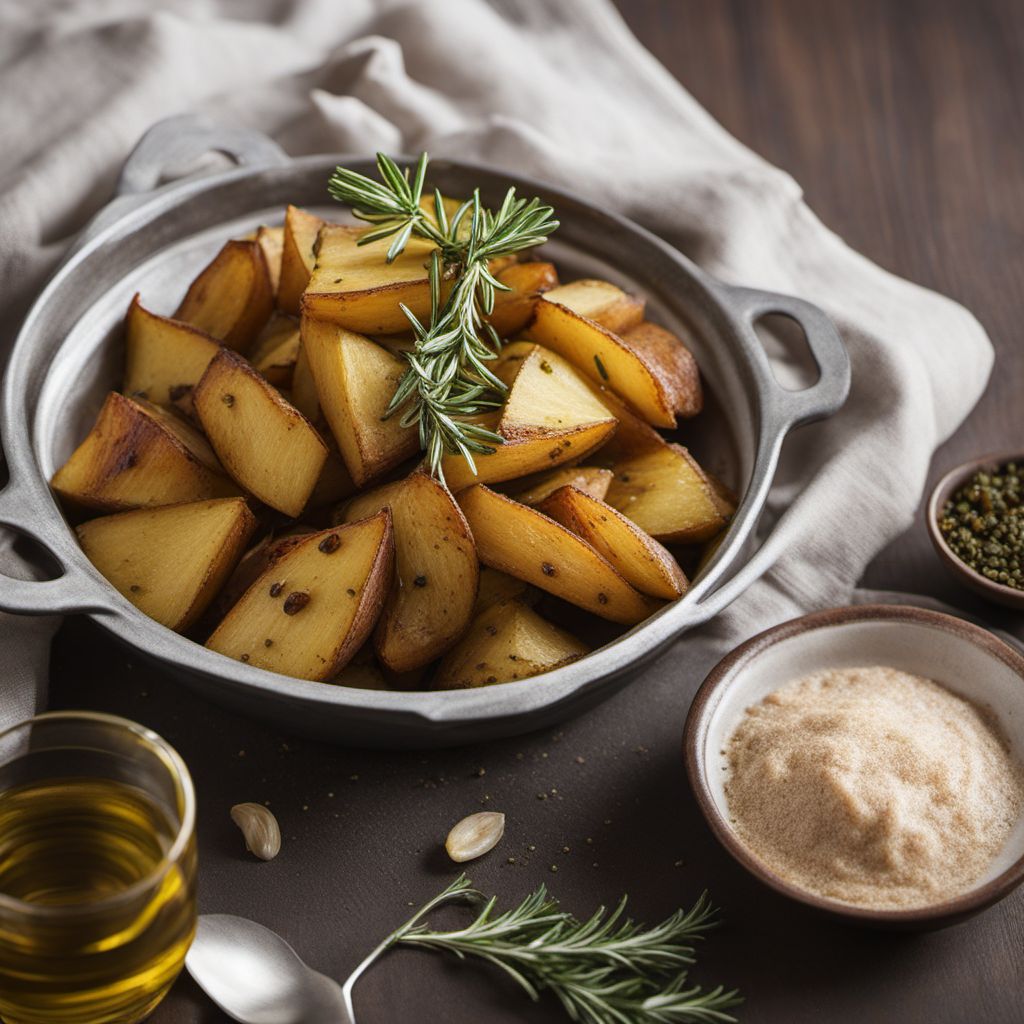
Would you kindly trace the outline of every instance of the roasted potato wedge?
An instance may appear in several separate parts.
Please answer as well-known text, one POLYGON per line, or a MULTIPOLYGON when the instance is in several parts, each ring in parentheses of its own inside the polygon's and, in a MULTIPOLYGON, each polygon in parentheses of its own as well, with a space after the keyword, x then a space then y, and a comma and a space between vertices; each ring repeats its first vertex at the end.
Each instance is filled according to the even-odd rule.
POLYGON ((328 447, 328 455, 316 484, 308 502, 308 507, 315 508, 336 504, 355 493, 356 487, 342 459, 330 441, 321 435, 328 447))
POLYGON ((523 504, 536 506, 552 493, 565 485, 571 485, 598 500, 604 500, 613 475, 610 469, 586 466, 571 466, 557 469, 547 473, 537 475, 527 480, 517 480, 507 491, 510 497, 523 504))
POLYGON ((272 292, 276 296, 279 287, 283 255, 284 230, 283 226, 260 226, 255 237, 263 252, 266 261, 272 292))
POLYGON ((710 540, 725 527, 734 509, 714 488, 696 462, 683 446, 666 443, 615 462, 613 468, 614 475, 605 500, 653 537, 667 543, 692 543, 710 540))
POLYGON ((493 454, 474 456, 476 473, 463 456, 445 455, 442 465, 445 478, 454 492, 477 482, 497 482, 513 479, 583 458, 607 441, 618 423, 572 366, 553 353, 529 342, 517 342, 506 346, 501 357, 495 364, 495 372, 510 388, 497 423, 497 433, 506 440, 493 454))
POLYGON ((524 328, 531 319, 538 296, 558 286, 558 274, 553 264, 545 262, 524 262, 511 265, 497 274, 497 279, 512 290, 506 291, 496 290, 494 307, 491 313, 485 317, 501 338, 512 337, 524 328))
POLYGON ((391 510, 394 532, 396 577, 374 634, 374 647, 381 662, 394 672, 406 672, 421 667, 442 654, 468 627, 477 592, 479 564, 470 531, 461 510, 444 485, 420 469, 401 480, 387 484, 352 500, 345 511, 347 521, 365 517, 385 507, 391 510))
POLYGON ((273 310, 274 294, 263 248, 257 241, 232 240, 226 243, 214 259, 191 284, 174 317, 198 328, 230 348, 244 352, 253 344, 273 310))
POLYGON ((124 512, 91 520, 76 529, 84 553, 108 581, 147 616, 178 632, 188 629, 209 605, 234 568, 257 524, 243 498, 221 498, 124 512))
POLYGON ((320 407, 316 384, 305 348, 301 342, 301 328, 300 330, 300 343, 292 376, 290 398, 292 403, 310 422, 319 423, 324 419, 320 407))
POLYGON ((129 308, 126 320, 126 359, 123 392, 130 397, 146 399, 160 405, 171 405, 187 397, 221 347, 215 339, 189 324, 152 313, 144 308, 136 294, 129 308))
POLYGON ((308 284, 316 261, 314 252, 319 231, 324 224, 322 218, 289 204, 286 210, 283 238, 280 276, 277 292, 277 306, 284 313, 296 317, 300 314, 302 296, 308 284))
POLYGON ((340 327, 304 316, 302 320, 302 349, 310 367, 323 413, 337 442, 342 457, 355 483, 360 487, 415 454, 420 446, 415 428, 401 426, 401 415, 383 418, 406 365, 390 352, 362 336, 340 327))
POLYGON ((516 599, 531 605, 540 593, 524 581, 487 566, 481 566, 479 574, 479 584, 473 611, 474 618, 485 609, 496 603, 509 601, 516 599))
POLYGON ((672 408, 679 417, 690 418, 698 414, 703 408, 703 395, 700 375, 697 363, 689 349, 676 335, 661 326, 648 322, 643 323, 621 334, 622 341, 645 361, 665 384, 670 395, 672 408))
POLYGON ((52 486, 62 497, 81 506, 109 512, 236 495, 239 489, 224 473, 212 449, 199 432, 172 413, 150 403, 133 400, 113 392, 109 394, 92 429, 65 464, 53 475, 52 486))
POLYGON ((604 557, 578 536, 535 509, 521 504, 482 485, 475 485, 458 494, 458 500, 470 526, 481 562, 523 580, 606 619, 625 624, 634 624, 649 616, 661 603, 641 594, 627 582, 604 557))
POLYGON ((434 245, 430 240, 412 236, 402 253, 389 264, 385 258, 393 238, 386 238, 360 247, 359 239, 373 229, 344 225, 325 225, 320 231, 315 265, 302 300, 302 310, 305 315, 337 325, 361 334, 391 334, 407 330, 410 322, 398 304, 403 304, 422 321, 429 319, 431 304, 428 269, 434 245))
POLYGON ((604 383, 649 423, 657 427, 670 428, 675 426, 674 400, 668 386, 646 362, 617 335, 593 321, 550 299, 548 293, 537 302, 533 319, 527 332, 528 337, 561 355, 580 371, 600 385, 604 383))
POLYGON ((684 593, 688 585, 685 575, 671 553, 617 510, 570 484, 556 490, 537 505, 540 511, 582 538, 608 560, 625 580, 641 592, 653 597, 674 600, 684 593))
POLYGON ((267 323, 248 356, 249 360, 258 372, 269 382, 279 388, 288 388, 291 384, 300 344, 299 320, 276 311, 267 323))
POLYGON ((383 671, 377 661, 371 643, 366 643, 337 675, 328 681, 330 684, 360 689, 379 690, 391 689, 383 671))
POLYGON ((564 284, 548 291, 546 296, 549 300, 560 304, 616 334, 635 328, 644 321, 645 300, 629 294, 606 280, 583 279, 564 284))
POLYGON ((465 636, 444 658, 437 669, 432 683, 434 690, 470 688, 523 679, 553 670, 589 654, 589 648, 570 634, 548 622, 521 601, 511 600, 492 604, 476 617, 465 636))
POLYGON ((211 363, 194 390, 193 399, 196 413, 210 442, 228 473, 247 491, 267 505, 294 518, 301 513, 319 479, 328 455, 327 447, 309 421, 292 406, 241 357, 225 347, 211 363))
POLYGON ((386 509, 366 520, 298 537, 276 546, 267 567, 209 637, 206 646, 227 656, 277 673, 320 682, 335 677, 366 641, 381 610, 391 579, 394 553, 390 513, 386 509))

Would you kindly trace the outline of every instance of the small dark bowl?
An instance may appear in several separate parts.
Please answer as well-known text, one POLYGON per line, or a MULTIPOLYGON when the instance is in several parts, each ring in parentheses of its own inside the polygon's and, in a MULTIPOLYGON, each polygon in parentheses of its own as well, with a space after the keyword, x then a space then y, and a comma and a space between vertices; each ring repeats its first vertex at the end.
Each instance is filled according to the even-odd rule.
POLYGON ((721 845, 745 869, 767 887, 830 918, 873 928, 920 930, 941 928, 964 920, 1009 895, 1024 879, 1024 814, 1017 820, 1004 846, 985 873, 968 891, 942 902, 903 909, 871 909, 828 898, 791 883, 765 864, 742 838, 730 820, 724 790, 727 740, 747 709, 787 682, 826 668, 883 665, 934 680, 976 704, 990 709, 1018 759, 1024 758, 1024 656, 982 628, 952 616, 908 606, 863 605, 826 610, 794 619, 761 633, 736 648, 711 671, 694 698, 686 723, 684 749, 687 773, 700 810, 721 845))
POLYGON ((1005 453, 1000 454, 989 454, 961 465, 951 470, 941 478, 931 493, 926 512, 927 527, 931 541, 941 561, 951 574, 966 586, 990 601, 1018 610, 1024 610, 1024 591, 992 581, 966 564, 948 545, 939 528, 939 518, 946 501, 978 471, 991 472, 1010 461, 1024 465, 1024 453, 1005 453))

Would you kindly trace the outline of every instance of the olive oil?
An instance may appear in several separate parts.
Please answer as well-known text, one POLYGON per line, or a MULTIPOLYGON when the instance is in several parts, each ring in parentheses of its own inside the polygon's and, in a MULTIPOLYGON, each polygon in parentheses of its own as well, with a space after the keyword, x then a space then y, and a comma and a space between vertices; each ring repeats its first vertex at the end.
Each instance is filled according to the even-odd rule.
POLYGON ((110 778, 50 777, 0 791, 0 1017, 8 1024, 94 1024, 139 1021, 153 1009, 181 969, 195 926, 195 850, 192 838, 183 856, 165 860, 177 832, 163 808, 142 789, 110 778))

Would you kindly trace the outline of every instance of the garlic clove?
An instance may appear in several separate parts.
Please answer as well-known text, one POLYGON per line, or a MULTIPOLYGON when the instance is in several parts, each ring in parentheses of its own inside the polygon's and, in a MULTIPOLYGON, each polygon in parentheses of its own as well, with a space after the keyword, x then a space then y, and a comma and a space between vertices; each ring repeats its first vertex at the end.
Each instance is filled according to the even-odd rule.
POLYGON ((264 805, 250 802, 237 804, 231 808, 230 814, 233 821, 243 833, 247 850, 263 861, 268 861, 277 856, 281 847, 281 837, 279 825, 273 813, 264 805))
POLYGON ((449 833, 445 845, 448 854, 452 860, 459 863, 475 859, 488 852, 496 846, 503 836, 505 823, 505 815, 498 812, 477 812, 463 819, 454 826, 449 833))

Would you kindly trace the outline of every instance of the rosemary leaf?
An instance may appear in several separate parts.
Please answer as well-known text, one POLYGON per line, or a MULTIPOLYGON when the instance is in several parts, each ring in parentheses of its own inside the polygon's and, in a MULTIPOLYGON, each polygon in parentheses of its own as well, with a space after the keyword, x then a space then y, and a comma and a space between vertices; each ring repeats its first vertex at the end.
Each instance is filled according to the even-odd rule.
POLYGON ((355 216, 375 226, 358 244, 394 236, 386 254, 387 263, 401 255, 413 234, 437 245, 429 269, 432 308, 430 324, 423 324, 403 306, 416 338, 415 349, 404 356, 409 363, 385 415, 401 413, 403 426, 418 425, 420 441, 432 473, 443 480, 442 461, 445 453, 463 455, 473 467, 472 453, 488 455, 503 438, 468 422, 467 418, 501 405, 507 387, 486 365, 497 357, 501 345, 496 332, 482 319, 493 310, 496 290, 509 290, 489 271, 489 262, 543 243, 558 226, 551 208, 536 199, 522 199, 510 187, 496 212, 483 207, 478 190, 449 219, 440 190, 434 189, 432 204, 422 202, 428 164, 427 153, 421 154, 414 172, 402 169, 382 152, 377 155, 379 181, 338 166, 327 185, 331 196, 351 207, 355 216), (442 303, 442 282, 449 284, 447 296, 442 303))

